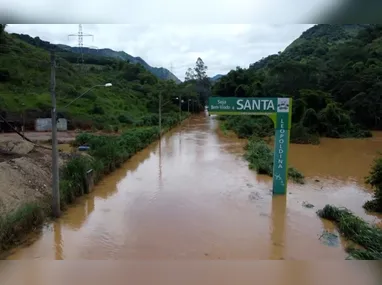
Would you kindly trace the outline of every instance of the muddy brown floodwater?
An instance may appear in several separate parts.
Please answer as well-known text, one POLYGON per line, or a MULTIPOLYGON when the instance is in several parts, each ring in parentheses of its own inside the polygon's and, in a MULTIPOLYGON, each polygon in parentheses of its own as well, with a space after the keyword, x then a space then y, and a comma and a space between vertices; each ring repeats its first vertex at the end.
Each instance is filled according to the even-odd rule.
MULTIPOLYGON (((112 259, 136 261, 167 261, 224 260, 228 261, 273 260, 344 260, 347 256, 344 250, 345 241, 335 237, 329 242, 321 237, 325 230, 338 235, 333 224, 318 218, 315 211, 328 203, 347 207, 368 221, 381 222, 381 217, 366 214, 361 205, 372 195, 363 181, 378 150, 382 152, 382 133, 375 133, 373 138, 362 140, 345 140, 323 139, 320 145, 291 145, 289 162, 308 176, 306 185, 289 184, 287 197, 271 197, 271 179, 251 171, 242 157, 245 141, 237 139, 231 135, 224 135, 219 132, 218 122, 214 117, 196 116, 184 122, 182 126, 165 135, 160 142, 152 144, 98 184, 92 194, 82 198, 57 221, 43 228, 28 245, 16 249, 9 255, 8 260, 32 259, 43 260, 99 260, 112 259), (303 207, 304 201, 313 204, 313 208, 303 207)), ((356 280, 353 265, 344 266, 343 270, 349 274, 339 274, 336 278, 350 278, 341 280, 350 284, 356 280)), ((371 285, 378 272, 368 276, 371 285)))

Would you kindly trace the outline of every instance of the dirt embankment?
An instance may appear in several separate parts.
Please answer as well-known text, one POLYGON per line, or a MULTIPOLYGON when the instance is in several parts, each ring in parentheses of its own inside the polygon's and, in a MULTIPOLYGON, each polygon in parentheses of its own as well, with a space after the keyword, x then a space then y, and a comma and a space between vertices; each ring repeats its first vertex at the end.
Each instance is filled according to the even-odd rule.
MULTIPOLYGON (((34 142, 42 142, 51 140, 51 132, 25 132, 25 136, 34 142)), ((64 132, 58 132, 57 135, 59 144, 60 143, 67 143, 74 140, 76 136, 78 133, 78 131, 68 131, 64 132)), ((0 143, 3 142, 14 141, 18 141, 20 140, 20 136, 18 134, 14 133, 4 133, 0 135, 0 143)))
MULTIPOLYGON (((5 215, 25 204, 31 202, 40 201, 50 195, 51 191, 51 150, 42 148, 31 143, 20 139, 21 140, 4 141, 0 141, 0 216, 5 215)), ((64 161, 60 159, 60 165, 64 161)))

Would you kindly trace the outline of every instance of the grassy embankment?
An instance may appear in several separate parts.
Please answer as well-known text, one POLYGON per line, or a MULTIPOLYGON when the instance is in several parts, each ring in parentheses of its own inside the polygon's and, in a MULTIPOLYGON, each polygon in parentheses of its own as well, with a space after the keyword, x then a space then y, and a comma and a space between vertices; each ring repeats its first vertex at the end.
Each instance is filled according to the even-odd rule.
MULTIPOLYGON (((244 118, 244 116, 218 116, 221 121, 220 127, 224 134, 226 134, 228 130, 232 130, 239 138, 248 138, 248 143, 246 147, 245 159, 249 162, 249 167, 261 174, 265 174, 273 177, 273 152, 267 143, 264 138, 273 136, 274 130, 273 122, 268 117, 254 117, 244 118)), ((292 167, 289 167, 288 172, 288 177, 293 181, 300 184, 304 184, 304 175, 296 169, 292 167)))
MULTIPOLYGON (((318 211, 317 214, 322 218, 333 221, 337 225, 340 232, 343 236, 361 247, 349 246, 347 250, 352 258, 363 260, 382 260, 382 229, 374 225, 369 224, 352 213, 348 210, 344 208, 341 209, 331 205, 326 205, 323 209, 318 211)), ((378 157, 374 162, 368 177, 366 178, 366 182, 373 187, 374 192, 374 196, 372 200, 365 203, 364 208, 369 211, 376 212, 382 212, 382 157, 378 157)))
MULTIPOLYGON (((83 133, 78 135, 74 143, 76 145, 87 144, 90 148, 89 155, 75 155, 60 169, 60 194, 62 209, 74 202, 75 198, 88 193, 86 181, 86 173, 89 169, 93 169, 95 176, 95 184, 103 177, 114 170, 136 153, 144 148, 157 139, 159 135, 158 127, 151 126, 147 127, 142 127, 132 128, 124 132, 119 136, 99 136, 88 133, 83 133)), ((0 252, 20 243, 27 233, 34 230, 43 224, 43 222, 51 215, 51 209, 49 205, 49 197, 47 197, 37 203, 26 204, 8 215, 0 218, 0 252)), ((169 117, 164 119, 163 124, 163 129, 165 132, 179 123, 179 119, 169 117)), ((186 118, 189 114, 184 114, 182 119, 186 118)))
POLYGON ((369 224, 360 218, 356 216, 348 210, 344 208, 340 208, 330 205, 326 205, 323 209, 318 211, 317 214, 322 218, 330 220, 334 222, 343 236, 355 244, 348 246, 346 250, 352 258, 362 260, 382 260, 382 230, 376 226, 369 224))

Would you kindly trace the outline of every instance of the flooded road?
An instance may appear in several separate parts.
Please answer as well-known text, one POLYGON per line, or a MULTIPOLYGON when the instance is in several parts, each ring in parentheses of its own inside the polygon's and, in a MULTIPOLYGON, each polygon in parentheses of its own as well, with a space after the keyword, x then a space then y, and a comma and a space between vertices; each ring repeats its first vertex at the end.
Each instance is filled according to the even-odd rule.
POLYGON ((57 221, 44 228, 29 245, 14 250, 7 259, 11 260, 28 259, 103 260, 107 259, 153 261, 235 260, 343 260, 348 256, 344 251, 345 241, 338 239, 330 246, 321 239, 324 230, 336 233, 332 224, 318 218, 315 211, 328 203, 347 207, 369 221, 381 221, 381 217, 366 214, 361 205, 372 196, 363 181, 378 150, 382 151, 382 133, 376 133, 374 138, 363 140, 344 140, 322 139, 321 145, 291 145, 289 162, 307 176, 307 184, 298 186, 289 181, 287 197, 271 197, 271 178, 257 174, 249 169, 242 157, 245 141, 220 133, 217 120, 212 117, 198 116, 185 121, 182 126, 165 135, 160 142, 152 144, 99 183, 90 195, 82 198, 57 221), (302 206, 305 201, 314 204, 314 209, 302 206))

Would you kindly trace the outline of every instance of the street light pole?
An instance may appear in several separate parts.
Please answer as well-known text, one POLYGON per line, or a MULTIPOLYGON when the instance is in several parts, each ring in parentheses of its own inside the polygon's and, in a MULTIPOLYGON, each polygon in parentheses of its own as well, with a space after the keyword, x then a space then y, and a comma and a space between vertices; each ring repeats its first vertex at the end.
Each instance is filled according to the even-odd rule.
MULTIPOLYGON (((55 78, 55 69, 56 67, 55 54, 53 50, 51 53, 51 88, 52 110, 52 163, 52 211, 54 217, 59 217, 61 213, 60 203, 59 180, 58 152, 57 131, 57 117, 56 98, 55 89, 56 85, 55 78)), ((111 83, 107 83, 103 85, 95 85, 63 107, 65 108, 72 104, 72 103, 86 94, 91 90, 96 87, 111 87, 112 85, 111 83)))

